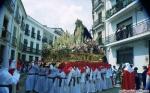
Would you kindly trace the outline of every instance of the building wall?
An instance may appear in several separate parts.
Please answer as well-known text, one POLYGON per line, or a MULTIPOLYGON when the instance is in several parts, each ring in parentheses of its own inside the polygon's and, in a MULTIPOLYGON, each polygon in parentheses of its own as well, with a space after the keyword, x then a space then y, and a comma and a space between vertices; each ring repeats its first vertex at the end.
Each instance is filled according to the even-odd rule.
MULTIPOLYGON (((43 26, 35 20, 28 16, 25 22, 25 23, 29 25, 29 31, 30 29, 29 36, 25 35, 25 30, 24 33, 23 38, 23 42, 24 44, 24 39, 27 39, 28 43, 27 47, 30 47, 30 43, 32 40, 33 44, 33 48, 36 49, 36 44, 39 44, 39 50, 42 50, 42 40, 43 36, 44 26, 43 26), (35 30, 34 29, 35 34, 35 38, 33 38, 31 37, 32 31, 32 26, 35 30), (39 40, 37 40, 37 32, 40 31, 40 33, 41 39, 39 40)), ((35 57, 39 57, 39 60, 41 60, 41 55, 36 54, 32 54, 24 52, 21 54, 24 55, 25 53, 26 57, 25 61, 29 61, 29 56, 33 56, 33 62, 35 59, 35 57)))
POLYGON ((149 53, 148 54, 148 49, 147 40, 139 40, 141 41, 136 41, 126 44, 112 47, 108 48, 110 47, 107 47, 107 57, 109 61, 110 64, 119 66, 120 65, 116 63, 117 61, 117 57, 116 53, 117 49, 121 48, 122 47, 133 47, 133 56, 134 54, 133 60, 134 62, 133 63, 134 67, 138 67, 139 70, 137 70, 141 73, 143 71, 142 66, 147 66, 149 62, 149 60, 147 60, 149 53))
MULTIPOLYGON (((0 10, 0 37, 2 34, 3 24, 4 20, 4 16, 7 18, 8 22, 7 30, 11 33, 12 33, 12 29, 13 25, 14 25, 12 19, 13 21, 13 18, 14 12, 11 13, 8 9, 6 5, 5 7, 4 3, 2 7, 0 10)), ((3 62, 2 63, 3 66, 8 68, 9 66, 9 51, 11 46, 10 43, 11 45, 11 40, 8 42, 3 42, 3 40, 0 41, 0 46, 4 46, 3 52, 2 55, 3 62)))

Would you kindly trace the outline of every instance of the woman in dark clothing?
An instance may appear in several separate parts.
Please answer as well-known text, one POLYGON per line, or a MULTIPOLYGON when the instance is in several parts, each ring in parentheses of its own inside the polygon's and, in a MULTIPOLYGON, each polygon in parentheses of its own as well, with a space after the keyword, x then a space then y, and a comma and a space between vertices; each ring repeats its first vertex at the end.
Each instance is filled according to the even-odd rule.
POLYGON ((140 88, 140 78, 138 72, 137 73, 138 68, 136 67, 134 68, 135 76, 135 80, 136 86, 136 90, 139 90, 140 88))
POLYGON ((143 85, 143 89, 145 89, 146 85, 146 79, 147 71, 147 67, 145 66, 143 66, 143 70, 144 70, 142 74, 142 79, 143 85))

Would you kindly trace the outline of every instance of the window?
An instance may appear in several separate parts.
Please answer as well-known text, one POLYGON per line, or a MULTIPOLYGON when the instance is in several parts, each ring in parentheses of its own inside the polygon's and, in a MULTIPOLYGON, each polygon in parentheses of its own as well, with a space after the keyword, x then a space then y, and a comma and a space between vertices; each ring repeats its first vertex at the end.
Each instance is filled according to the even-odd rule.
POLYGON ((17 29, 14 25, 13 36, 14 37, 16 37, 16 31, 17 29))
POLYGON ((28 42, 27 39, 24 39, 23 50, 26 51, 27 49, 28 42))
POLYGON ((37 40, 41 40, 40 30, 39 32, 38 30, 37 35, 37 40))
POLYGON ((28 35, 29 37, 30 32, 29 28, 29 24, 26 24, 25 29, 25 35, 28 35))
POLYGON ((15 51, 13 50, 11 50, 11 59, 14 60, 15 58, 15 51))
POLYGON ((36 44, 36 49, 39 50, 39 44, 36 44))
POLYGON ((24 53, 22 56, 22 60, 25 61, 26 61, 26 55, 24 53))
MULTIPOLYGON (((1 45, 0 46, 0 60, 2 63, 3 59, 3 55, 5 46, 1 45)), ((1 63, 0 62, 0 64, 1 64, 1 63)))
POLYGON ((98 19, 100 23, 102 20, 102 14, 101 11, 98 15, 98 19))
POLYGON ((7 30, 8 24, 8 20, 5 16, 4 18, 3 25, 2 37, 7 37, 7 30))
POLYGON ((26 45, 27 47, 28 41, 27 39, 26 39, 24 39, 24 45, 26 45))
POLYGON ((127 48, 122 48, 118 50, 117 51, 117 64, 121 64, 125 63, 129 62, 127 63, 133 64, 133 48, 131 47, 125 47, 127 48))
POLYGON ((33 46, 34 44, 31 40, 30 44, 30 48, 33 49, 33 46))
POLYGON ((35 57, 35 61, 38 61, 39 59, 39 57, 35 57))
POLYGON ((33 60, 33 56, 29 56, 29 62, 32 62, 33 60))
POLYGON ((35 38, 35 29, 36 28, 32 27, 32 31, 31 36, 33 38, 35 38))

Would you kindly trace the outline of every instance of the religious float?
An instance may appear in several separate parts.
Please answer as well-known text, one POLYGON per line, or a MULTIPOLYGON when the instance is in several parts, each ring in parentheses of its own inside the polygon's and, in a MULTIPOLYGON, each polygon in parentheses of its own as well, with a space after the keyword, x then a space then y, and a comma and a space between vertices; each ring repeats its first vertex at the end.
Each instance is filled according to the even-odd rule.
POLYGON ((45 62, 54 63, 55 63, 61 66, 58 66, 62 68, 69 67, 77 67, 75 66, 82 67, 88 66, 91 67, 100 67, 100 66, 104 67, 108 67, 110 66, 106 63, 108 62, 103 62, 104 55, 103 48, 94 41, 93 40, 91 34, 85 26, 83 25, 81 20, 77 19, 77 21, 75 23, 76 26, 75 27, 74 34, 72 35, 70 35, 67 31, 59 38, 55 41, 54 46, 49 48, 45 48, 45 49, 42 54, 43 54, 43 58, 45 62))

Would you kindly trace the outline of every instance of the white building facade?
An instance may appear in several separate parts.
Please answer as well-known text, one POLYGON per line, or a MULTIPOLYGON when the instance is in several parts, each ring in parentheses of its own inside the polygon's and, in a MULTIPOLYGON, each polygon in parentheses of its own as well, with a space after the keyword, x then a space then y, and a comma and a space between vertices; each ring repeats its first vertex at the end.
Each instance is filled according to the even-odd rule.
MULTIPOLYGON (((0 57, 2 64, 4 67, 8 67, 9 65, 9 60, 11 56, 10 54, 12 48, 15 52, 16 49, 17 48, 13 46, 16 45, 11 43, 17 40, 12 40, 14 34, 15 35, 13 32, 14 32, 14 26, 18 26, 18 23, 15 21, 17 20, 16 16, 17 6, 18 0, 5 0, 0 7, 0 57)), ((15 53, 14 54, 14 60, 15 58, 15 53)))
POLYGON ((42 42, 43 34, 44 26, 42 25, 38 22, 29 16, 28 16, 26 20, 25 21, 25 29, 23 37, 23 42, 22 46, 23 44, 22 53, 22 59, 23 61, 27 61, 28 62, 41 60, 42 48, 42 42))
POLYGON ((94 42, 95 40, 99 45, 103 45, 104 40, 105 38, 104 39, 105 33, 105 22, 104 24, 105 18, 105 0, 92 0, 92 10, 93 24, 92 30, 94 42))
POLYGON ((124 1, 118 0, 106 0, 106 21, 105 19, 106 26, 105 45, 106 49, 106 53, 109 63, 113 65, 117 65, 122 64, 128 62, 134 65, 134 67, 138 67, 140 69, 137 71, 142 72, 142 66, 147 66, 150 62, 150 26, 150 22, 149 17, 144 9, 140 4, 138 0, 122 0, 124 1))

